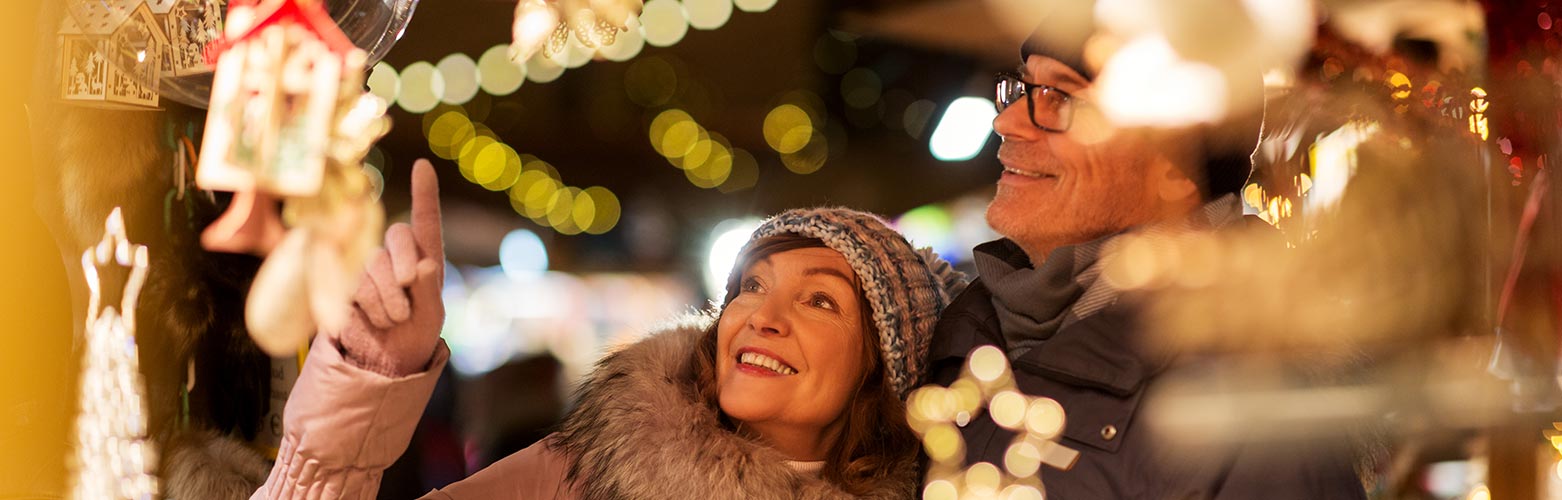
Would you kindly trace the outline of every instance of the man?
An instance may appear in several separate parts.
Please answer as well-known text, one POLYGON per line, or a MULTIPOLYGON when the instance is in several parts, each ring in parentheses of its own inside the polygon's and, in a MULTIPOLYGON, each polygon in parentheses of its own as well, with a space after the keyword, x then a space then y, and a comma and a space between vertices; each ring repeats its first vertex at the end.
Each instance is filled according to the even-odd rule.
MULTIPOLYGON (((1022 50, 1023 65, 1018 73, 999 77, 995 131, 1004 139, 997 156, 1003 172, 985 217, 1003 239, 977 246, 974 257, 979 278, 943 312, 930 348, 929 381, 947 386, 959 378, 969 352, 988 344, 1006 352, 1019 390, 1059 401, 1068 419, 1059 443, 1081 453, 1069 470, 1042 467, 1041 476, 1049 498, 1078 499, 1131 498, 1288 498, 1307 499, 1366 498, 1349 453, 1326 444, 1298 447, 1255 444, 1213 444, 1197 454, 1166 448, 1138 416, 1147 393, 1155 390, 1159 374, 1174 367, 1174 358, 1142 349, 1144 326, 1136 323, 1135 308, 1100 277, 1100 252, 1114 236, 1155 226, 1213 230, 1245 224, 1236 194, 1245 184, 1259 137, 1260 119, 1234 120, 1217 126, 1178 130, 1112 129, 1093 99, 1093 71, 1083 63, 1083 32, 1030 39, 1022 50)), ((982 413, 962 428, 968 464, 986 460, 1002 468, 1013 435, 982 413)), ((1256 74, 1247 87, 1233 92, 1263 91, 1256 74)), ((1090 19, 1075 19, 1060 29, 1076 31, 1090 19)))

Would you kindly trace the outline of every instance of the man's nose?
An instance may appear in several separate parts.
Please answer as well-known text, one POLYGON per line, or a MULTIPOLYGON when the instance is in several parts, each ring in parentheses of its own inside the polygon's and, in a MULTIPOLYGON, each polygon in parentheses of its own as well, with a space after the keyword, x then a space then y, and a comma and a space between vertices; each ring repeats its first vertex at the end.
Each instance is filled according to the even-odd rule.
POLYGON ((993 130, 1005 140, 1013 139, 1030 140, 1039 140, 1043 131, 1035 126, 1028 115, 1030 107, 1028 96, 1013 103, 999 113, 993 120, 993 130))

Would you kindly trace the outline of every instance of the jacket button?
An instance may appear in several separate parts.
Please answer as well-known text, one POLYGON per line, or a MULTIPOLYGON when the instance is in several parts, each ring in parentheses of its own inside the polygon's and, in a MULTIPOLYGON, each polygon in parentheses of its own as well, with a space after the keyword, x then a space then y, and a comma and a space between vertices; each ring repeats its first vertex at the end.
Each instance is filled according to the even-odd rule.
POLYGON ((1101 429, 1100 434, 1103 439, 1108 441, 1113 440, 1116 436, 1118 432, 1117 428, 1113 425, 1108 424, 1101 429))

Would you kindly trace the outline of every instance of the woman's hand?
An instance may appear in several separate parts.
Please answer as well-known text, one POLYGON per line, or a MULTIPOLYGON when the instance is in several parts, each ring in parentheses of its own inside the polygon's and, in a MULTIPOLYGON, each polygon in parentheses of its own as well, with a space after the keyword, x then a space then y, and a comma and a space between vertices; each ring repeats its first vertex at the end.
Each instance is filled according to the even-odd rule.
POLYGON ((352 315, 347 326, 334 335, 346 358, 361 368, 393 377, 413 374, 427 369, 439 339, 445 314, 441 293, 444 276, 444 257, 437 177, 429 161, 420 159, 413 166, 411 185, 412 202, 411 224, 397 223, 387 229, 383 248, 371 258, 355 294, 352 315))

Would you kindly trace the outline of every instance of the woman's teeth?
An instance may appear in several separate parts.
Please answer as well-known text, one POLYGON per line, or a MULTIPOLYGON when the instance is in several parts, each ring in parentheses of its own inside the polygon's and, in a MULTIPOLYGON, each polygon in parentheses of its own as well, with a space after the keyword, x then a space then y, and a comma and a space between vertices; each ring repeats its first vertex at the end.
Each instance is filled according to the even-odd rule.
POLYGON ((765 368, 783 375, 789 375, 797 373, 797 371, 776 359, 754 352, 747 352, 740 355, 739 359, 739 363, 765 368))

